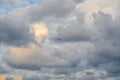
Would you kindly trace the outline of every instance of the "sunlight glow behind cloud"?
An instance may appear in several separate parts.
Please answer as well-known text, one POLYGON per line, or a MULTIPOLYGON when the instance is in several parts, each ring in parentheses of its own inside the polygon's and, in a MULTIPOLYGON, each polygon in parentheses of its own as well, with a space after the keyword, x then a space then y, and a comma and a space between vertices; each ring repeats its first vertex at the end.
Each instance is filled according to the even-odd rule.
POLYGON ((40 43, 41 43, 41 41, 45 39, 48 35, 48 30, 45 24, 41 22, 42 23, 36 23, 32 25, 32 30, 36 39, 37 42, 40 43))

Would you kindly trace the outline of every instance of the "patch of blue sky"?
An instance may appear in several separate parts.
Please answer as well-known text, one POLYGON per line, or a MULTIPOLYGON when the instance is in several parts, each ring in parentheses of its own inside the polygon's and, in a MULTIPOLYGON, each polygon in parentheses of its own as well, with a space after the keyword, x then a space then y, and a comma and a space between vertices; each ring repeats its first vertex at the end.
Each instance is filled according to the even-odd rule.
POLYGON ((39 1, 39 3, 41 1, 42 3, 43 0, 40 0, 40 1, 39 0, 28 0, 27 2, 23 2, 20 4, 13 4, 15 5, 10 4, 0 3, 0 8, 2 8, 2 10, 0 12, 0 16, 4 16, 8 15, 9 12, 16 9, 21 8, 23 8, 30 5, 34 5, 35 4, 39 1))
POLYGON ((2 9, 0 12, 0 18, 3 17, 8 14, 8 11, 6 9, 2 9))
POLYGON ((47 0, 29 0, 29 2, 31 5, 36 4, 41 4, 45 2, 47 0))
POLYGON ((33 4, 37 1, 35 0, 29 0, 30 5, 31 4, 33 4))

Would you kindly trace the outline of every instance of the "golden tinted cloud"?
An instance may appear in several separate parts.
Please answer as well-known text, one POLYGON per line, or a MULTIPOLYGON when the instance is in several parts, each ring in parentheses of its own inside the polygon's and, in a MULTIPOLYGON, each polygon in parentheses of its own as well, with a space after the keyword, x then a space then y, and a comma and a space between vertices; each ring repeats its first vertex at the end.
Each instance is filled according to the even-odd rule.
POLYGON ((32 25, 32 31, 34 34, 36 41, 39 43, 44 39, 46 38, 48 34, 48 30, 46 26, 43 22, 39 23, 36 23, 32 25))

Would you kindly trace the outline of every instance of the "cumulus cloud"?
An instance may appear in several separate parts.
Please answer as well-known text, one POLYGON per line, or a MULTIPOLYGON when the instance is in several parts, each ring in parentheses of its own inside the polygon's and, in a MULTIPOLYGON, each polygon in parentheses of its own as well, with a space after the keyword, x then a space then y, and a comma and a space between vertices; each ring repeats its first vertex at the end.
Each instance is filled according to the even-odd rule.
POLYGON ((62 42, 64 42, 68 41, 66 42, 71 41, 75 42, 79 41, 77 42, 82 41, 87 41, 92 39, 93 37, 94 39, 95 34, 92 34, 95 32, 93 32, 88 28, 84 26, 80 26, 82 25, 78 23, 79 24, 71 25, 67 25, 60 27, 58 27, 60 28, 56 30, 56 36, 52 37, 51 38, 51 39, 62 42))
POLYGON ((40 67, 46 67, 61 66, 66 66, 67 64, 65 61, 54 56, 46 51, 44 51, 41 49, 42 48, 36 45, 31 45, 30 47, 26 48, 11 48, 10 54, 6 54, 4 57, 5 61, 11 66, 17 68, 28 69, 33 70, 40 69, 40 67))
MULTIPOLYGON (((98 7, 95 7, 91 8, 91 11, 89 11, 90 9, 90 7, 86 7, 86 9, 85 9, 81 7, 80 9, 80 12, 85 12, 85 18, 86 18, 87 15, 87 20, 86 19, 85 24, 89 24, 89 29, 83 28, 82 28, 83 26, 78 27, 74 26, 73 28, 69 26, 63 26, 61 30, 61 27, 56 30, 58 34, 57 37, 55 35, 56 40, 59 41, 67 41, 67 44, 69 40, 74 41, 78 40, 78 42, 81 42, 81 38, 86 41, 91 43, 94 47, 94 50, 91 52, 87 51, 87 53, 82 55, 86 56, 84 57, 82 56, 84 62, 88 65, 86 66, 91 66, 95 68, 104 69, 106 71, 107 71, 108 76, 119 76, 120 71, 119 70, 119 36, 119 25, 118 21, 119 19, 119 15, 113 13, 109 11, 109 9, 104 11, 103 9, 106 7, 109 7, 113 5, 110 3, 109 2, 109 6, 104 5, 104 7, 98 0, 97 2, 93 1, 94 3, 92 4, 96 3, 100 4, 99 6, 97 5, 92 5, 98 7), (96 31, 92 33, 95 35, 90 35, 92 31, 90 33, 91 27, 93 31, 94 31, 96 31), (82 37, 82 36, 87 38, 87 39, 83 38, 82 37), (82 8, 84 10, 82 11, 81 8, 82 8), (88 32, 86 31, 83 30, 88 30, 88 32), (90 23, 88 22, 87 21, 90 21, 90 23), (87 33, 87 37, 86 36, 87 33), (95 8, 97 9, 94 9, 95 8), (116 16, 118 17, 115 17, 116 16), (93 29, 94 27, 94 30, 93 29)), ((87 4, 87 0, 86 2, 85 1, 83 4, 79 4, 80 6, 85 6, 85 4, 87 4)), ((115 8, 117 7, 115 6, 113 6, 115 8)), ((110 8, 113 10, 115 10, 112 8, 110 8)), ((88 3, 88 6, 90 4, 88 3)), ((73 42, 72 45, 73 47, 73 42)), ((115 3, 113 4, 115 5, 115 3)), ((76 51, 75 49, 74 51, 76 51)), ((81 56, 80 54, 79 56, 81 56)))
MULTIPOLYGON (((28 28, 25 22, 23 21, 16 21, 12 19, 1 19, 0 24, 1 25, 0 30, 0 41, 3 43, 15 45, 23 45, 33 40, 33 38, 39 43, 41 43, 41 45, 35 44, 32 42, 26 47, 11 47, 10 52, 4 55, 3 59, 7 64, 13 68, 19 69, 36 70, 43 70, 43 67, 52 67, 50 68, 53 72, 53 74, 47 74, 43 76, 37 75, 28 78, 28 80, 34 79, 47 79, 45 80, 55 79, 59 80, 60 79, 67 79, 72 80, 76 79, 81 80, 79 79, 86 80, 106 80, 119 79, 120 73, 120 61, 119 63, 120 57, 119 51, 120 45, 120 41, 119 43, 120 37, 120 31, 119 33, 120 25, 119 21, 120 19, 120 15, 118 6, 120 1, 118 0, 116 2, 111 0, 106 0, 105 2, 100 0, 85 0, 84 2, 78 3, 77 4, 72 0, 59 0, 61 1, 53 0, 47 0, 44 4, 40 5, 35 5, 31 6, 26 9, 25 14, 28 17, 24 17, 28 20, 28 24, 33 27, 28 28), (70 71, 65 69, 65 67, 69 68, 72 67, 76 68, 80 67, 81 71, 73 72, 77 70, 70 71), (29 34, 29 28, 33 34, 29 34), (42 21, 46 23, 39 23, 37 22, 42 21), (56 69, 59 67, 61 67, 61 69, 56 69), (55 17, 51 19, 49 17, 55 17), (51 69, 55 68, 54 70, 51 69)), ((78 0, 74 1, 78 2, 78 0)))
POLYGON ((8 72, 8 71, 4 69, 4 68, 0 63, 0 74, 3 74, 8 72))
POLYGON ((53 44, 45 45, 43 46, 48 48, 43 48, 39 46, 35 45, 32 45, 26 48, 11 48, 10 54, 8 54, 4 55, 4 59, 8 64, 9 65, 13 67, 14 68, 16 68, 35 70, 33 69, 38 70, 43 67, 76 67, 81 61, 81 60, 84 56, 85 53, 86 55, 86 50, 88 51, 91 46, 92 48, 92 44, 88 43, 81 43, 72 45, 68 44, 62 44, 58 46, 59 45, 53 44), (60 47, 63 46, 65 47, 60 47))
POLYGON ((33 37, 31 32, 30 34, 29 27, 29 26, 30 25, 26 24, 27 23, 21 20, 18 20, 12 19, 8 17, 7 19, 7 17, 2 19, 0 17, 0 43, 4 43, 10 45, 17 45, 17 46, 26 44, 30 42, 31 41, 33 41, 33 37))
POLYGON ((95 50, 92 54, 92 56, 87 58, 88 60, 88 64, 93 65, 91 66, 102 68, 106 70, 107 71, 109 72, 107 73, 112 75, 110 76, 118 76, 120 74, 119 67, 120 66, 119 63, 120 54, 118 53, 120 52, 119 49, 120 45, 119 47, 119 32, 117 30, 119 29, 118 24, 120 23, 115 22, 118 20, 113 20, 109 14, 105 14, 100 12, 99 13, 94 15, 94 20, 95 18, 94 22, 96 26, 97 26, 99 31, 98 31, 101 35, 102 36, 100 40, 101 41, 95 41, 97 42, 93 44, 95 44, 95 50))
POLYGON ((51 17, 51 16, 60 18, 63 17, 67 16, 68 15, 72 12, 73 12, 73 11, 75 7, 74 2, 71 0, 62 0, 58 1, 54 0, 48 0, 42 5, 37 5, 33 7, 30 7, 28 10, 27 15, 28 13, 28 18, 32 21, 39 21, 44 18, 51 17))
POLYGON ((119 0, 118 0, 115 2, 111 0, 102 1, 100 0, 85 0, 82 4, 78 4, 76 8, 78 11, 83 12, 85 12, 83 13, 87 15, 85 16, 89 16, 95 12, 102 11, 106 13, 108 13, 112 15, 113 16, 115 16, 119 14, 118 10, 119 10, 118 4, 119 5, 120 4, 119 0))
POLYGON ((59 42, 74 42, 87 41, 91 41, 97 38, 98 35, 96 29, 93 30, 92 28, 94 28, 94 26, 90 24, 90 25, 85 22, 86 18, 85 20, 85 15, 83 13, 80 12, 76 13, 76 15, 73 20, 66 21, 67 24, 63 24, 57 23, 59 24, 55 23, 57 24, 50 24, 49 27, 49 32, 50 32, 48 37, 50 37, 48 38, 56 42, 58 41, 59 42))

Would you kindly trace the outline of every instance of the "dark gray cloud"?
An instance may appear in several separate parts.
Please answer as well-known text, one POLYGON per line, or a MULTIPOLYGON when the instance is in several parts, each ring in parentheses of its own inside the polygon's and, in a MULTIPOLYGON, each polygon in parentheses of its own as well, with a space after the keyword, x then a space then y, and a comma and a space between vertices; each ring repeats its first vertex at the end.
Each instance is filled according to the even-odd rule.
POLYGON ((110 75, 113 76, 119 76, 120 74, 120 61, 119 63, 120 59, 120 55, 119 51, 120 52, 119 48, 120 48, 119 42, 120 38, 119 36, 120 34, 118 30, 120 29, 119 25, 118 27, 119 24, 117 20, 120 18, 118 16, 114 21, 111 16, 111 15, 103 13, 104 12, 97 12, 99 13, 94 15, 94 21, 97 28, 98 26, 98 31, 101 35, 101 36, 100 40, 99 40, 94 43, 95 47, 95 49, 92 53, 91 56, 88 56, 88 61, 87 63, 93 67, 97 68, 101 68, 106 70, 108 73, 110 77, 110 75))
MULTIPOLYGON (((82 80, 80 79, 85 80, 98 80, 103 79, 101 80, 106 80, 106 75, 104 71, 101 71, 92 69, 80 70, 79 68, 75 74, 74 71, 74 69, 77 69, 75 68, 72 70, 71 70, 73 73, 65 74, 63 73, 55 74, 51 72, 47 72, 43 73, 41 71, 39 72, 38 70, 37 74, 32 74, 34 75, 29 76, 30 74, 29 73, 24 75, 24 80, 34 80, 32 79, 39 80, 62 80, 60 79, 69 80, 74 80, 72 79, 77 80, 82 80)), ((65 68, 58 68, 60 69, 57 68, 60 73, 61 71, 61 70, 65 72, 67 70, 68 70, 72 69, 70 68, 68 69, 67 67, 65 68)), ((52 71, 53 70, 54 72, 54 69, 51 68, 52 71)), ((47 69, 47 70, 51 70, 49 69, 47 69)))
POLYGON ((119 28, 119 24, 117 20, 118 18, 119 20, 119 16, 116 20, 115 18, 115 21, 113 20, 111 15, 110 14, 106 14, 102 12, 98 12, 98 14, 93 14, 94 18, 94 22, 96 27, 97 27, 99 32, 101 33, 102 37, 103 37, 107 40, 112 40, 119 39, 119 36, 120 34, 118 30, 119 28))
POLYGON ((51 29, 50 27, 50 33, 54 32, 56 32, 49 36, 50 39, 55 41, 58 42, 56 41, 61 42, 77 42, 86 41, 90 41, 94 39, 96 35, 95 31, 94 33, 89 27, 88 29, 88 25, 85 24, 85 17, 83 13, 76 13, 76 19, 73 21, 69 21, 68 24, 54 26, 58 28, 56 29, 51 29))
POLYGON ((17 69, 28 70, 33 70, 31 71, 36 70, 40 70, 41 69, 40 66, 38 66, 31 64, 32 65, 25 63, 27 64, 14 64, 13 62, 13 64, 9 62, 8 65, 12 67, 17 69))
MULTIPOLYGON (((119 29, 120 29, 119 25, 120 25, 119 21, 120 17, 119 16, 113 20, 112 15, 104 13, 104 12, 93 13, 93 19, 94 23, 95 24, 91 25, 95 27, 96 34, 93 32, 94 35, 91 35, 91 31, 89 29, 87 32, 87 28, 82 28, 85 26, 78 26, 77 24, 77 28, 75 25, 74 27, 68 26, 59 27, 58 30, 56 30, 58 34, 55 36, 54 37, 55 40, 64 42, 71 43, 73 47, 73 43, 72 43, 68 41, 73 41, 74 43, 78 42, 78 43, 83 41, 91 43, 94 47, 93 46, 93 50, 87 51, 83 54, 84 56, 81 55, 81 54, 77 56, 82 56, 77 60, 81 62, 85 62, 87 65, 84 66, 90 66, 92 68, 102 69, 106 71, 108 76, 119 76, 120 74, 120 53, 119 55, 120 49, 119 51, 120 45, 119 39, 120 40, 119 34, 120 36, 119 29)), ((73 62, 77 65, 79 65, 79 63, 76 59, 76 62, 73 62)), ((78 50, 80 49, 79 46, 74 47, 78 50)), ((68 53, 67 51, 65 54, 68 53)), ((84 65, 82 64, 80 64, 80 65, 84 65)), ((79 25, 81 25, 80 23, 79 25)), ((75 49, 74 51, 76 51, 75 49)))
POLYGON ((63 18, 68 15, 72 12, 73 12, 73 11, 75 7, 74 2, 71 0, 59 0, 61 1, 53 0, 47 0, 43 5, 39 5, 32 7, 29 8, 27 14, 28 14, 28 18, 32 21, 39 21, 44 18, 50 17, 51 16, 59 18, 63 17, 61 18, 63 18))
POLYGON ((86 29, 85 29, 81 26, 75 25, 73 26, 67 26, 64 28, 60 27, 62 28, 59 28, 58 33, 58 35, 54 38, 55 40, 64 42, 65 40, 65 42, 72 41, 74 42, 79 41, 86 41, 91 39, 92 34, 89 34, 86 29))
POLYGON ((30 25, 26 24, 27 23, 21 20, 13 19, 12 19, 8 17, 7 17, 3 19, 0 19, 0 43, 4 43, 8 45, 13 45, 17 46, 26 44, 30 42, 31 41, 33 41, 33 37, 29 30, 29 26, 30 25))
POLYGON ((8 73, 8 71, 4 69, 4 67, 0 65, 0 74, 8 73))
POLYGON ((77 3, 80 3, 84 1, 85 0, 73 0, 77 3))

